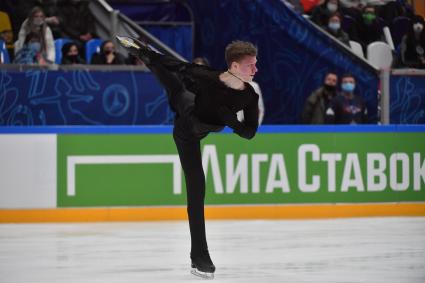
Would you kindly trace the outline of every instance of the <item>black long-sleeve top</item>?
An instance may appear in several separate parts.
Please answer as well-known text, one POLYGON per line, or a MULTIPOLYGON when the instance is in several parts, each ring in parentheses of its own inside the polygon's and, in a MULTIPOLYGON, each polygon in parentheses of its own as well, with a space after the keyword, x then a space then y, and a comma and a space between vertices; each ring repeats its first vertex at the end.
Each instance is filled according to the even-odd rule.
POLYGON ((193 114, 201 121, 199 122, 220 126, 227 126, 233 129, 235 133, 244 138, 251 139, 256 133, 258 126, 258 96, 250 84, 244 83, 244 90, 233 89, 224 84, 219 78, 221 72, 216 71, 206 67, 193 64, 189 64, 186 69, 185 76, 185 86, 196 95, 195 100, 195 105, 193 114), (241 110, 244 112, 244 121, 240 122, 237 118, 237 112, 241 110))

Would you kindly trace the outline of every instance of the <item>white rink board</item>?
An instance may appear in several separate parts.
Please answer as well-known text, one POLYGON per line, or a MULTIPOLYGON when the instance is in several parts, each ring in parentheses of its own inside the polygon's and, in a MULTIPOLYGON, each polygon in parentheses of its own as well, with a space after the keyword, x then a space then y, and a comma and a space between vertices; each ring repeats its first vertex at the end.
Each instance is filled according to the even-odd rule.
MULTIPOLYGON (((217 268, 215 282, 241 283, 284 282, 315 282, 332 283, 367 282, 420 283, 425 282, 425 218, 375 218, 287 221, 207 221, 207 232, 211 256, 217 268)), ((71 283, 79 282, 92 283, 138 282, 197 282, 201 281, 189 273, 189 231, 187 222, 168 222, 61 224, 8 224, 0 225, 0 278, 2 283, 40 283, 51 282, 71 283)))
POLYGON ((21 208, 56 208, 56 178, 57 174, 56 164, 57 162, 56 135, 40 134, 0 134, 0 209, 21 208))

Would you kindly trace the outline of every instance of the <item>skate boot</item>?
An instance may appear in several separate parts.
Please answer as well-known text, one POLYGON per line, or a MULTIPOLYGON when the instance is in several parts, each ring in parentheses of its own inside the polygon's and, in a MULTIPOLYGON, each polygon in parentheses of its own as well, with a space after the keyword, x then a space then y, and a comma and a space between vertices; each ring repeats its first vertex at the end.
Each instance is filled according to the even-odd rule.
POLYGON ((150 59, 149 54, 153 52, 147 45, 147 44, 133 37, 127 36, 120 36, 116 35, 116 38, 121 45, 122 46, 127 49, 129 53, 141 59, 145 64, 149 64, 151 60, 150 59))
POLYGON ((191 273, 196 276, 198 276, 205 279, 214 279, 215 266, 214 265, 208 253, 197 257, 193 257, 192 259, 191 268, 191 273))

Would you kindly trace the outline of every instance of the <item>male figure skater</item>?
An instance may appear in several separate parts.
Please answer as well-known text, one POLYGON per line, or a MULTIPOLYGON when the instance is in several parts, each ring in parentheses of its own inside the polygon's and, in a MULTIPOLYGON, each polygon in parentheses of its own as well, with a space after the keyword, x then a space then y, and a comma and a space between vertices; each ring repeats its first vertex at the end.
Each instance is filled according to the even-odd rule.
POLYGON ((249 139, 253 138, 256 133, 258 125, 258 96, 248 82, 251 82, 257 70, 256 65, 257 48, 250 42, 234 41, 226 47, 225 56, 228 67, 227 71, 219 72, 205 66, 183 62, 172 57, 160 54, 150 49, 143 43, 133 38, 116 36, 119 42, 133 54, 141 59, 165 87, 171 108, 176 112, 174 123, 173 136, 185 176, 188 204, 187 208, 191 238, 191 250, 192 274, 209 279, 214 278, 215 267, 210 257, 206 239, 204 214, 205 178, 202 163, 200 140, 206 137, 208 133, 221 131, 226 126, 232 128, 235 133, 244 138, 249 139), (244 121, 239 123, 236 113, 241 110, 244 112, 244 121))

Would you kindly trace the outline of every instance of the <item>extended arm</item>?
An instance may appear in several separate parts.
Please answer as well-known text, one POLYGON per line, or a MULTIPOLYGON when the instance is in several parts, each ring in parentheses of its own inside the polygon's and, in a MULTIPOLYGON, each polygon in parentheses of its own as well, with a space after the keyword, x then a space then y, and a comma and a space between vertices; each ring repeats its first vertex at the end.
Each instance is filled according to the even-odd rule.
POLYGON ((251 139, 255 136, 258 126, 258 95, 257 99, 253 99, 245 109, 243 109, 245 118, 243 122, 241 122, 237 119, 237 115, 230 110, 230 109, 225 106, 221 106, 219 110, 219 115, 225 125, 233 129, 234 133, 235 133, 242 137, 246 139, 251 139))

